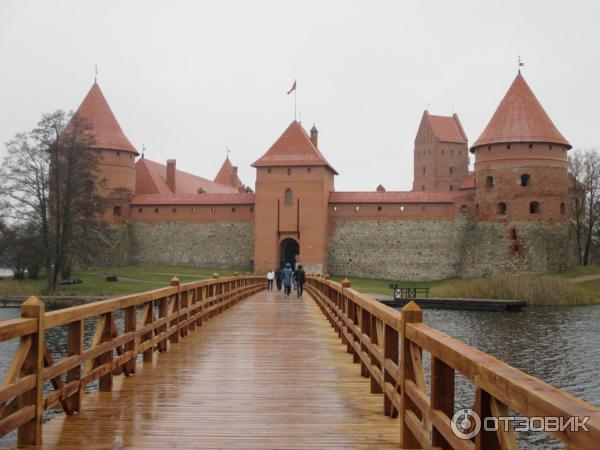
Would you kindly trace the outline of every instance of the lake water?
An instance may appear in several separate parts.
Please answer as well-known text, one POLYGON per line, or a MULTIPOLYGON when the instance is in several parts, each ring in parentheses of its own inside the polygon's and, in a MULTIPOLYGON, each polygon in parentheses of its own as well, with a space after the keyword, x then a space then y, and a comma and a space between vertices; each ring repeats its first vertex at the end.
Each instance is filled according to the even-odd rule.
MULTIPOLYGON (((424 321, 446 333, 507 363, 594 405, 600 406, 600 305, 583 307, 530 307, 521 312, 491 312, 444 310, 424 310, 424 321)), ((556 449, 564 447, 542 433, 518 434, 522 448, 534 449, 541 448, 556 449)), ((456 381, 456 408, 471 408, 474 401, 474 388, 469 381, 459 376, 456 381)), ((63 357, 66 345, 66 334, 64 329, 55 329, 47 333, 47 339, 55 357, 63 357)), ((17 342, 12 341, 0 344, 0 380, 11 363, 17 342)), ((18 317, 21 313, 15 308, 0 308, 0 320, 18 317)), ((86 321, 86 346, 91 342, 95 321, 86 321)), ((0 446, 14 443, 14 433, 0 440, 0 446)), ((121 333, 122 327, 122 317, 116 316, 116 323, 121 333)), ((88 385, 88 391, 95 390, 98 384, 88 385)), ((424 364, 428 367, 429 359, 425 353, 424 364)))

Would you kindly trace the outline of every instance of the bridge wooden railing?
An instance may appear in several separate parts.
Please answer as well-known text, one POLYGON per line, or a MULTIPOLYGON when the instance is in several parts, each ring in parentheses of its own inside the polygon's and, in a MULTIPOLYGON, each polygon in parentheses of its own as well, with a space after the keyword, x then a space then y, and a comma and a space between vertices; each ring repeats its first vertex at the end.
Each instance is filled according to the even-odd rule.
POLYGON ((141 354, 144 363, 152 363, 154 351, 163 352, 168 351, 170 343, 176 343, 205 321, 221 313, 236 303, 267 287, 263 277, 251 276, 236 276, 220 278, 215 274, 212 279, 182 284, 174 277, 169 287, 49 312, 45 312, 44 304, 34 296, 22 303, 22 318, 0 322, 0 342, 18 338, 20 341, 11 365, 0 388, 0 436, 18 428, 18 445, 42 445, 42 416, 44 411, 59 405, 70 415, 81 411, 85 386, 99 379, 99 391, 112 391, 114 375, 135 375, 137 357, 141 354), (48 347, 44 336, 45 331, 57 327, 66 327, 66 356, 55 362, 48 347), (93 340, 88 348, 84 348, 84 320, 97 320, 93 340), (119 334, 115 320, 118 315, 123 317, 123 333, 119 334), (50 380, 52 391, 44 393, 44 383, 50 380))
POLYGON ((453 338, 422 322, 422 311, 413 301, 400 312, 354 290, 348 280, 338 283, 323 277, 309 276, 307 280, 306 290, 311 294, 353 357, 354 362, 360 364, 361 375, 370 379, 370 392, 383 394, 383 413, 400 419, 400 446, 405 449, 424 448, 473 450, 478 449, 519 449, 513 427, 505 432, 501 421, 500 431, 482 431, 472 438, 460 439, 452 430, 452 418, 455 412, 455 373, 461 373, 474 384, 476 402, 472 409, 478 414, 482 422, 487 418, 508 416, 512 411, 522 417, 547 417, 578 418, 580 422, 589 417, 585 424, 589 431, 572 432, 568 429, 550 433, 570 449, 600 449, 600 409, 559 390, 453 338), (426 372, 423 362, 423 351, 430 353, 431 362, 426 372))

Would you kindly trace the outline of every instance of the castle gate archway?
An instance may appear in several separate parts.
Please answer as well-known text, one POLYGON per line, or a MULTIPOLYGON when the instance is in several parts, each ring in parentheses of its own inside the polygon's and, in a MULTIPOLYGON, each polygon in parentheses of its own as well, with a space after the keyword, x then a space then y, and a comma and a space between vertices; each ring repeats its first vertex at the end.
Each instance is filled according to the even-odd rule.
POLYGON ((290 263, 293 269, 297 260, 297 258, 300 253, 299 243, 295 239, 291 238, 287 238, 280 241, 279 252, 279 257, 280 267, 283 267, 286 263, 290 263))

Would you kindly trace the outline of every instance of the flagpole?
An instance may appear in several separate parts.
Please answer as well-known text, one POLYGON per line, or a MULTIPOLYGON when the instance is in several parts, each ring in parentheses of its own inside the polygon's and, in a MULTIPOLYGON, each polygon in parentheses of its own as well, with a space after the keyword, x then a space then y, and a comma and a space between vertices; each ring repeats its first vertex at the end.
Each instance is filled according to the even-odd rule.
POLYGON ((294 105, 294 119, 296 122, 297 118, 297 78, 294 83, 295 83, 294 96, 295 100, 294 105))

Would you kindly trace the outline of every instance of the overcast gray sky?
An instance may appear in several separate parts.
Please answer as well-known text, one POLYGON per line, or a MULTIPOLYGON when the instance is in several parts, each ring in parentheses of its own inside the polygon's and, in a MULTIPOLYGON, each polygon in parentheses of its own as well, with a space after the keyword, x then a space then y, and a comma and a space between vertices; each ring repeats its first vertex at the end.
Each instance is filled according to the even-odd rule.
POLYGON ((419 120, 427 104, 432 114, 459 114, 471 144, 482 131, 517 72, 517 56, 525 60, 524 76, 555 123, 575 148, 600 147, 600 2, 594 1, 352 1, 58 1, 0 0, 0 142, 7 142, 16 132, 32 128, 43 112, 76 109, 93 82, 93 65, 99 64, 99 83, 125 133, 137 148, 147 147, 146 157, 160 162, 176 157, 179 168, 213 179, 230 146, 232 162, 240 167, 241 180, 253 187, 255 176, 250 164, 263 154, 293 119, 293 96, 284 94, 298 78, 298 109, 307 130, 315 122, 320 132, 320 149, 337 171, 336 190, 373 190, 381 182, 389 191, 412 188, 412 147, 419 120))

